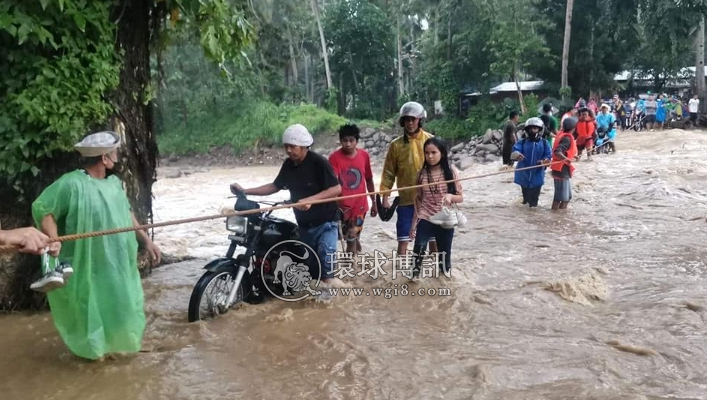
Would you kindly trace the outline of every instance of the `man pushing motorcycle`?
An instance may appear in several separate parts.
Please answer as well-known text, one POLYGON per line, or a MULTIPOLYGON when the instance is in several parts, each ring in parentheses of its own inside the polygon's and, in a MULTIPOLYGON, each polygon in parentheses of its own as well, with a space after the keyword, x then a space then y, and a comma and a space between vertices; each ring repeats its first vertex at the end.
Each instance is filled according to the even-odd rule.
MULTIPOLYGON (((279 172, 273 182, 258 187, 245 189, 237 183, 230 184, 230 191, 236 195, 240 194, 262 196, 270 195, 284 189, 289 190, 292 202, 301 204, 294 206, 294 213, 299 229, 300 239, 316 251, 322 266, 321 281, 332 287, 343 286, 343 282, 334 276, 334 259, 337 248, 339 216, 336 201, 316 204, 307 204, 308 202, 338 197, 341 193, 341 186, 327 159, 311 150, 313 139, 307 128, 300 124, 294 124, 285 129, 283 136, 283 144, 288 157, 283 163, 279 172)), ((311 276, 316 279, 315 273, 311 276)))

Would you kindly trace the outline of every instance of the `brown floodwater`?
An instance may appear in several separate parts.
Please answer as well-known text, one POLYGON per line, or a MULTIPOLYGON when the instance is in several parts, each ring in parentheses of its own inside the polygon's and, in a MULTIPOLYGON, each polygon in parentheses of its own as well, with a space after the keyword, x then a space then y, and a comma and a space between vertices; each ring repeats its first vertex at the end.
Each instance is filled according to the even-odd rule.
MULTIPOLYGON (((361 275, 352 284, 368 294, 335 297, 329 302, 306 301, 295 303, 273 300, 260 306, 245 304, 214 321, 187 323, 189 295, 207 260, 225 254, 228 243, 223 219, 157 229, 155 242, 166 252, 198 259, 157 268, 144 282, 148 322, 143 353, 97 363, 81 361, 68 351, 54 329, 50 313, 0 315, 0 399, 234 399, 241 398, 398 399, 707 399, 707 345, 705 317, 707 282, 704 253, 707 206, 707 142, 704 131, 672 131, 618 134, 618 152, 578 163, 573 186, 574 198, 567 212, 549 211, 553 190, 550 178, 541 194, 540 208, 530 210, 520 204, 520 191, 509 174, 464 181, 465 199, 462 207, 470 223, 457 231, 453 242, 453 275, 412 283, 386 276, 375 279, 361 275), (398 289, 397 295, 375 295, 373 288, 398 289)), ((227 184, 236 181, 250 187, 270 181, 278 171, 277 167, 247 167, 234 169, 214 169, 180 178, 159 180, 155 186, 156 222, 212 214, 233 206, 227 184)), ((385 223, 369 217, 363 231, 363 251, 390 254, 395 247, 395 220, 385 223)), ((471 176, 500 170, 500 164, 474 166, 461 174, 471 176)), ((292 219, 290 209, 276 212, 292 219)), ((285 199, 286 191, 269 199, 285 199)), ((376 182, 380 174, 380 164, 375 165, 376 182)))

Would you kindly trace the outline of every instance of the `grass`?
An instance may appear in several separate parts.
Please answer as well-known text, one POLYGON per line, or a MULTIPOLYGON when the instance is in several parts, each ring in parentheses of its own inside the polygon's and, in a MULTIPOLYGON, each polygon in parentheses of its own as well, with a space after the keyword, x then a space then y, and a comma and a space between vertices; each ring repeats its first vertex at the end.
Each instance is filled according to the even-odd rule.
POLYGON ((299 123, 303 125, 315 136, 335 132, 339 126, 347 122, 353 122, 362 127, 382 128, 387 125, 383 122, 367 120, 351 121, 311 104, 289 105, 278 106, 272 103, 262 101, 252 103, 247 107, 240 106, 237 110, 219 110, 218 117, 208 112, 189 119, 187 126, 181 120, 167 123, 162 132, 158 133, 157 139, 161 154, 174 153, 178 155, 206 153, 213 147, 231 147, 235 155, 256 145, 270 145, 279 143, 282 134, 288 125, 299 123))
POLYGON ((473 130, 473 126, 469 121, 452 117, 441 117, 427 122, 423 127, 426 131, 430 132, 444 139, 450 140, 466 138, 470 137, 473 130))

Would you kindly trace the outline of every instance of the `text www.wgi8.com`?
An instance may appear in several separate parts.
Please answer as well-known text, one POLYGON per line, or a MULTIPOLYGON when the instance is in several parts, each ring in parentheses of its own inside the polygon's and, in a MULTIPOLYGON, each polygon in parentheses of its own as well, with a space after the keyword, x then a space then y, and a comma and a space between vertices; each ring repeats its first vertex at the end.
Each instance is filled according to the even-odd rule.
POLYGON ((376 297, 381 297, 388 299, 398 296, 423 297, 445 296, 451 296, 451 288, 426 288, 410 289, 408 285, 404 284, 395 284, 391 287, 383 288, 372 288, 368 289, 360 288, 327 288, 322 290, 326 290, 330 296, 348 296, 352 294, 355 296, 376 297))

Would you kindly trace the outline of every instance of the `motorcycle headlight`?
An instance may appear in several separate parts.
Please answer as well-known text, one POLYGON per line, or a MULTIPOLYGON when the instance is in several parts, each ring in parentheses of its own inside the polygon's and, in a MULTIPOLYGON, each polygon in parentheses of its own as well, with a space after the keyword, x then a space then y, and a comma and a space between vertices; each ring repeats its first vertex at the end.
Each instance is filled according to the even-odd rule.
POLYGON ((247 223, 248 221, 246 217, 240 216, 228 216, 226 222, 226 229, 235 233, 235 234, 242 235, 246 233, 247 227, 247 223))

